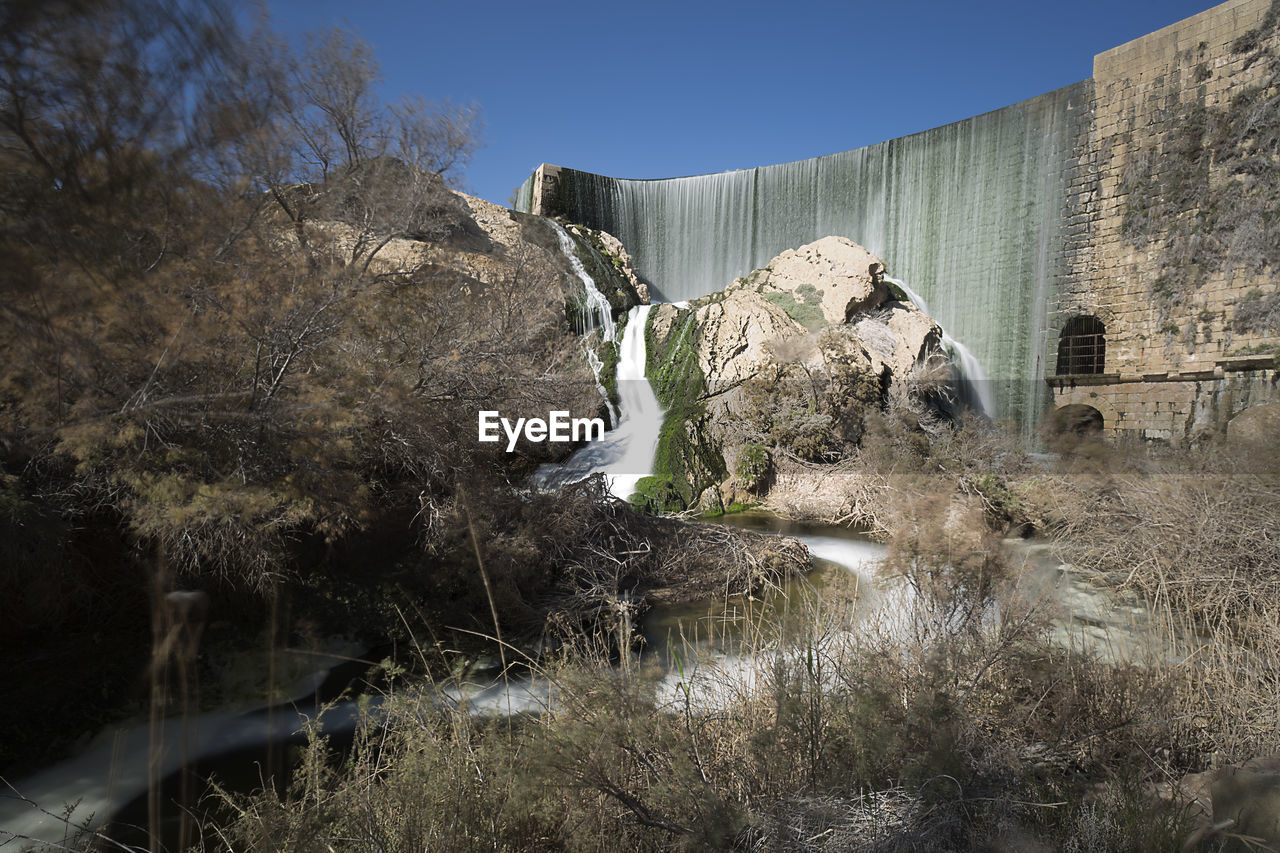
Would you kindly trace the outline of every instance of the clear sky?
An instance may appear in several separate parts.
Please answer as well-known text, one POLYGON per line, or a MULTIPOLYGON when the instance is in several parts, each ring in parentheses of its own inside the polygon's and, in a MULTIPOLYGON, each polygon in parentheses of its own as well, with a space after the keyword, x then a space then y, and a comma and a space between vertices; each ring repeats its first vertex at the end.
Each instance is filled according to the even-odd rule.
POLYGON ((502 205, 541 161, 625 178, 656 178, 731 170, 828 154, 931 128, 1039 95, 1091 76, 1093 55, 1214 6, 1207 0, 978 0, 950 2, 793 0, 789 2, 654 0, 633 3, 490 0, 267 0, 274 24, 290 35, 342 23, 371 43, 384 72, 383 95, 390 101, 406 94, 478 104, 485 118, 484 144, 470 164, 461 189, 502 205))

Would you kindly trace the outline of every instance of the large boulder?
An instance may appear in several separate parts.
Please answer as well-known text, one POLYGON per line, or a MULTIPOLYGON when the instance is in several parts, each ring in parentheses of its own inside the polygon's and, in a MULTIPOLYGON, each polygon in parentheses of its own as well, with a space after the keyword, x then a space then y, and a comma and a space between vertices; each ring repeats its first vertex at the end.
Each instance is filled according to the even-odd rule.
POLYGON ((890 293, 883 283, 884 264, 863 247, 846 238, 829 236, 798 248, 785 251, 746 278, 746 285, 766 294, 789 295, 796 304, 816 306, 825 325, 842 323, 876 308, 885 302, 890 293))
POLYGON ((1234 417, 1227 425, 1227 435, 1229 440, 1244 444, 1273 444, 1280 439, 1280 402, 1250 407, 1234 417))
POLYGON ((826 237, 805 246, 783 252, 765 266, 733 282, 728 287, 685 305, 660 304, 650 314, 651 337, 660 344, 678 339, 682 345, 691 347, 709 389, 715 395, 786 363, 823 369, 835 354, 880 377, 886 370, 892 379, 903 379, 914 367, 938 351, 942 333, 935 321, 908 302, 894 300, 892 291, 884 284, 884 263, 861 246, 843 237, 826 237))
POLYGON ((1229 826, 1233 835, 1250 837, 1261 848, 1237 842, 1228 850, 1275 849, 1280 843, 1280 773, 1255 773, 1242 770, 1220 778, 1210 786, 1213 825, 1229 826))
POLYGON ((938 324, 884 283, 884 264, 864 248, 845 238, 830 237, 781 253, 762 268, 734 281, 724 289, 688 303, 656 305, 649 315, 649 376, 667 413, 655 474, 663 499, 654 501, 658 508, 713 507, 735 498, 735 490, 768 488, 761 461, 776 446, 805 460, 820 461, 860 438, 862 408, 884 406, 890 397, 906 394, 913 370, 932 359, 942 359, 938 324))
POLYGON ((1215 843, 1214 849, 1237 851, 1280 848, 1280 756, 1260 756, 1238 765, 1230 765, 1186 776, 1171 784, 1157 789, 1162 797, 1188 803, 1190 816, 1197 827, 1183 846, 1183 850, 1206 849, 1209 842, 1215 843))
POLYGON ((722 292, 723 298, 699 300, 697 304, 688 308, 679 308, 671 304, 660 304, 651 311, 651 333, 656 340, 668 341, 683 333, 696 343, 693 349, 699 367, 711 387, 722 389, 736 385, 759 374, 763 368, 775 362, 773 346, 781 342, 805 336, 806 330, 790 317, 784 309, 757 292, 735 289, 722 292))

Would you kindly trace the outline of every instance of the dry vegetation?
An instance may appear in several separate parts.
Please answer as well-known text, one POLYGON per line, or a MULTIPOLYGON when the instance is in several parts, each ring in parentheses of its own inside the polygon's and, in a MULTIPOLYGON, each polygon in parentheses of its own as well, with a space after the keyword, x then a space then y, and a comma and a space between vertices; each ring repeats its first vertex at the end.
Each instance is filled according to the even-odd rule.
MULTIPOLYGON (((553 230, 532 218, 512 218, 502 240, 487 238, 466 199, 447 188, 480 140, 478 118, 472 107, 377 99, 378 68, 366 44, 342 29, 318 35, 296 52, 264 26, 238 33, 231 10, 218 1, 69 0, 6 4, 0 12, 0 558, 0 597, 7 607, 0 638, 32 653, 3 656, 0 677, 12 691, 3 711, 0 770, 28 769, 142 700, 154 589, 199 588, 214 596, 213 621, 232 623, 251 644, 270 613, 291 613, 318 629, 382 637, 395 629, 394 604, 471 580, 452 577, 463 516, 457 483, 518 502, 515 484, 544 456, 535 446, 510 455, 473 441, 477 410, 498 409, 517 417, 560 408, 593 413, 599 402, 566 320, 564 277, 553 230), (44 684, 50 654, 65 677, 44 684)), ((294 625, 270 628, 287 640, 294 625)))
MULTIPOLYGON (((218 589, 223 602, 365 626, 417 641, 442 623, 489 635, 486 646, 552 686, 544 711, 493 720, 440 698, 461 664, 450 643, 421 641, 417 674, 373 703, 351 749, 336 750, 316 731, 288 785, 248 794, 219 790, 195 846, 230 851, 725 849, 747 850, 1172 850, 1193 832, 1197 810, 1175 783, 1189 773, 1280 751, 1280 479, 1273 448, 1128 455, 1089 440, 1070 448, 1058 469, 1034 464, 1008 435, 973 421, 946 427, 910 397, 864 407, 865 387, 838 387, 861 443, 836 442, 857 480, 838 519, 878 528, 890 544, 882 578, 898 607, 876 612, 834 593, 791 603, 787 625, 754 624, 746 669, 687 658, 665 682, 632 662, 636 617, 646 598, 769 596, 803 558, 794 542, 650 518, 604 499, 598 480, 549 496, 516 495, 531 459, 512 465, 462 442, 477 408, 537 408, 580 387, 533 381, 561 370, 570 351, 562 296, 528 255, 505 255, 485 278, 388 250, 399 240, 441 246, 465 233, 468 217, 438 178, 464 160, 474 139, 467 110, 371 101, 375 69, 366 51, 334 32, 295 58, 265 32, 234 46, 209 36, 223 25, 210 5, 65 2, 56 26, 29 3, 7 8, 1 35, 4 139, 0 407, 0 594, 10 607, 5 639, 63 631, 84 648, 101 641, 71 630, 91 617, 104 633, 137 620, 145 649, 147 609, 120 603, 154 583, 158 598, 179 578, 218 589), (1052 641, 1048 613, 1001 550, 1002 534, 1027 530, 1058 537, 1065 555, 1107 587, 1139 592, 1179 653, 1117 663, 1052 641), (557 651, 525 660, 503 632, 545 633, 557 651), (174 92, 202 105, 195 122, 174 92)), ((828 457, 831 423, 788 419, 784 410, 759 433, 798 466, 828 457)), ((764 453, 736 473, 751 485, 770 476, 764 453)), ((38 759, 40 746, 14 722, 11 743, 38 759)), ((47 689, 73 713, 90 703, 47 689)))
POLYGON ((1063 511, 1062 537, 1068 559, 1115 587, 1138 591, 1173 634, 1183 637, 1189 675, 1181 696, 1182 712, 1198 720, 1198 737, 1216 762, 1240 762, 1280 751, 1280 588, 1280 474, 1274 447, 1211 448, 1152 463, 1149 470, 1102 477, 1075 484, 1074 491, 1081 506, 1063 511))
MULTIPOLYGON (((915 493, 897 508, 916 523, 892 542, 885 575, 909 590, 906 607, 869 618, 845 599, 809 599, 804 617, 783 627, 758 623, 746 642, 755 657, 747 667, 689 659, 661 686, 648 673, 576 651, 538 670, 554 687, 544 713, 507 720, 484 719, 412 690, 391 699, 389 717, 375 719, 345 762, 337 762, 317 740, 284 795, 228 796, 237 817, 208 843, 215 849, 458 849, 968 850, 972 849, 1175 850, 1195 829, 1193 810, 1184 799, 1157 797, 1154 786, 1206 766, 1247 719, 1270 727, 1271 736, 1250 741, 1245 752, 1275 748, 1275 714, 1248 704, 1210 707, 1217 685, 1203 681, 1209 658, 1112 663, 1050 642, 1041 603, 1022 594, 992 542, 932 505, 952 497, 915 493)), ((1236 674, 1236 690, 1254 676, 1236 674)))
MULTIPOLYGON (((408 683, 384 697, 349 751, 334 751, 317 731, 285 791, 216 794, 223 811, 204 828, 204 850, 599 850, 603 849, 1168 851, 1181 848, 1203 822, 1204 810, 1178 782, 1188 774, 1280 750, 1274 532, 1280 509, 1276 472, 1214 448, 1209 452, 1120 454, 1099 445, 1050 469, 1031 465, 997 435, 971 425, 947 441, 933 460, 953 475, 899 472, 886 509, 891 536, 879 610, 839 589, 790 601, 789 614, 750 621, 743 643, 747 664, 686 654, 664 681, 642 666, 618 664, 617 648, 629 648, 633 623, 622 609, 585 621, 600 632, 537 662, 520 663, 550 687, 542 712, 494 719, 439 698, 451 682, 408 683), (1035 520, 1105 585, 1141 589, 1174 648, 1119 662, 1051 639, 1051 609, 1033 593, 998 542, 1006 526, 1035 520)), ((614 559, 669 538, 658 520, 627 522, 614 512, 592 516, 616 539, 607 552, 566 548, 559 555, 577 565, 588 590, 611 590, 608 601, 588 596, 588 606, 610 607, 620 602, 614 559)), ((1193 840, 1188 850, 1219 850, 1230 829, 1193 840)))

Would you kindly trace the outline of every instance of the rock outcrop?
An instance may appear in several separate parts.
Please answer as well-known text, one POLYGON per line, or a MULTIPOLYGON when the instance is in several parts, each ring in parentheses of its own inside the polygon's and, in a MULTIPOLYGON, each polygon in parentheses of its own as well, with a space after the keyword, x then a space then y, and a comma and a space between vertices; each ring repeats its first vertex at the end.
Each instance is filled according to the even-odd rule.
MULTIPOLYGON (((608 232, 574 224, 567 226, 567 230, 576 237, 586 242, 607 266, 603 277, 608 280, 618 280, 624 293, 628 288, 638 304, 650 304, 649 287, 641 280, 636 272, 633 260, 619 239, 608 232)), ((602 277, 593 273, 593 277, 598 280, 602 277)))
POLYGON ((1217 842, 1213 849, 1237 851, 1275 849, 1280 843, 1280 756, 1261 756, 1237 765, 1229 765, 1189 775, 1171 784, 1159 785, 1156 790, 1161 797, 1187 803, 1189 816, 1196 825, 1196 829, 1183 845, 1183 850, 1208 849, 1208 844, 1217 842), (1245 843, 1244 838, 1252 839, 1252 843, 1245 843))
POLYGON ((1227 436, 1229 440, 1242 444, 1255 444, 1260 446, 1264 443, 1273 443, 1280 435, 1280 402, 1249 407, 1233 418, 1227 425, 1227 436))
POLYGON ((861 439, 864 411, 909 398, 912 382, 922 368, 941 361, 941 329, 884 280, 884 264, 864 248, 842 237, 829 237, 784 253, 720 291, 681 306, 666 303, 652 309, 649 330, 649 378, 668 413, 652 480, 642 483, 642 491, 653 506, 666 509, 723 505, 746 492, 767 490, 771 458, 778 454, 819 462, 838 456, 861 439))
POLYGON ((799 304, 813 306, 820 311, 825 324, 844 323, 881 305, 888 294, 883 282, 884 264, 863 247, 846 238, 829 236, 807 245, 781 253, 764 268, 754 272, 742 280, 745 285, 765 293, 788 294, 799 304))

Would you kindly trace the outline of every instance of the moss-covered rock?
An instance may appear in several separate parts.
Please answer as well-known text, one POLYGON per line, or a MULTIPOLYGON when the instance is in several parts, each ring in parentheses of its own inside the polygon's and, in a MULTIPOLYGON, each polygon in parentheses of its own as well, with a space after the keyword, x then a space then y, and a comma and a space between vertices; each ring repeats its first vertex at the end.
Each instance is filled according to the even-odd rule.
POLYGON ((752 499, 768 491, 770 466, 775 455, 817 463, 832 462, 856 448, 864 432, 864 409, 884 406, 892 394, 907 395, 918 383, 908 378, 919 365, 939 357, 940 329, 911 304, 896 302, 882 278, 883 266, 863 248, 841 238, 826 238, 782 254, 765 267, 683 307, 656 305, 650 313, 646 335, 649 378, 666 412, 652 477, 640 482, 635 502, 655 511, 717 508, 734 499, 752 499))
POLYGON ((673 309, 679 313, 677 322, 655 324, 652 313, 646 330, 647 374, 665 414, 654 462, 654 475, 641 481, 637 488, 637 503, 653 511, 680 511, 698 506, 705 491, 726 479, 727 471, 719 444, 712 436, 705 399, 707 383, 698 358, 698 328, 693 310, 673 309))
POLYGON ((618 240, 605 232, 579 225, 569 225, 566 229, 574 240, 578 255, 588 273, 609 302, 616 319, 624 315, 634 306, 649 303, 647 287, 639 280, 629 255, 618 240))

